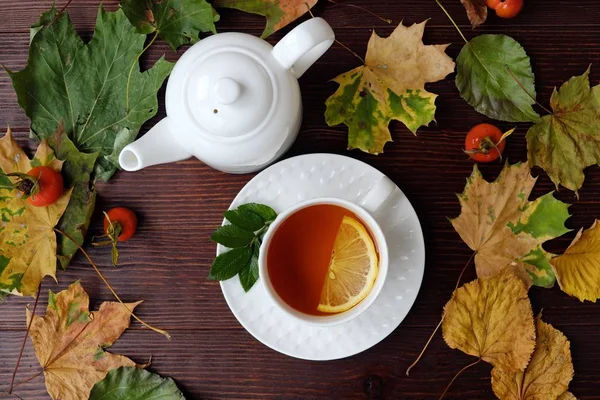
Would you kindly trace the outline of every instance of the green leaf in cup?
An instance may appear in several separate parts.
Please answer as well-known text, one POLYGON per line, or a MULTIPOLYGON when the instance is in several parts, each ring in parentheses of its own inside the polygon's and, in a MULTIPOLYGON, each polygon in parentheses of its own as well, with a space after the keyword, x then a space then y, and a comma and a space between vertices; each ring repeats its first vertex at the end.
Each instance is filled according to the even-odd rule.
POLYGON ((270 206, 253 203, 247 203, 235 209, 226 211, 223 215, 232 224, 219 227, 211 236, 212 241, 232 249, 217 256, 213 262, 209 275, 209 279, 223 281, 238 275, 242 286, 247 293, 259 279, 258 261, 262 239, 268 228, 278 215, 270 206))

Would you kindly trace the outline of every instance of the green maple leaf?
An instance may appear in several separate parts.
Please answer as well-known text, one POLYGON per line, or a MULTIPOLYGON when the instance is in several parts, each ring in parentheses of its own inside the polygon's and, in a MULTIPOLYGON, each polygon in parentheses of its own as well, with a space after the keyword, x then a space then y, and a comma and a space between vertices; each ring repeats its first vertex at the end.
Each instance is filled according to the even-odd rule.
POLYGON ((108 180, 119 166, 114 161, 123 146, 134 140, 142 124, 157 113, 158 104, 156 94, 171 70, 173 65, 162 58, 151 68, 144 72, 140 72, 137 59, 143 48, 146 36, 137 33, 122 11, 107 12, 100 6, 93 38, 87 45, 76 32, 67 13, 59 15, 55 7, 42 16, 39 23, 33 27, 28 63, 25 69, 16 73, 9 71, 19 103, 31 120, 31 129, 34 135, 41 139, 49 136, 57 129, 60 122, 64 120, 64 129, 79 151, 89 153, 100 153, 95 167, 95 177, 108 180), (129 72, 132 67, 128 98, 126 91, 129 72))
POLYGON ((528 146, 528 155, 530 166, 541 166, 550 177, 557 187, 561 185, 576 192, 582 186, 585 178, 583 171, 587 166, 600 164, 600 85, 591 88, 589 78, 589 68, 583 75, 574 77, 562 85, 558 92, 555 88, 551 98, 551 106, 553 114, 545 116, 537 123, 529 129, 526 137, 528 146))
POLYGON ((505 35, 481 35, 474 38, 463 47, 456 61, 457 66, 456 85, 462 98, 480 113, 494 119, 512 122, 536 122, 540 117, 532 108, 536 94, 534 84, 534 77, 531 67, 530 60, 522 46, 515 40, 505 35), (526 92, 521 88, 520 83, 525 88, 526 92))
POLYGON ((185 400, 185 398, 174 382, 171 378, 165 378, 140 368, 132 367, 120 367, 109 372, 104 379, 95 384, 91 391, 89 400, 105 400, 138 399, 173 400, 185 400))
POLYGON ((418 128, 434 121, 436 108, 435 103, 436 95, 425 90, 425 83, 440 81, 453 71, 455 64, 445 52, 447 45, 424 45, 422 39, 426 22, 406 27, 400 24, 388 38, 381 38, 373 31, 367 50, 365 65, 340 75, 333 80, 340 85, 336 92, 326 100, 326 123, 331 126, 343 123, 349 127, 348 148, 357 148, 372 154, 382 153, 385 144, 392 140, 388 125, 392 119, 402 121, 414 135, 418 128))
POLYGON ((316 4, 318 0, 217 0, 213 2, 215 7, 231 8, 250 13, 261 15, 266 17, 267 23, 261 37, 266 38, 276 31, 284 27, 306 13, 316 4))
POLYGON ((215 24, 219 19, 219 15, 206 0, 148 0, 144 1, 134 0, 122 0, 120 5, 128 19, 136 28, 138 33, 148 34, 156 32, 175 50, 182 45, 199 41, 199 33, 204 32, 216 33, 215 24))
POLYGON ((63 269, 67 267, 72 257, 79 250, 77 245, 82 245, 86 233, 94 210, 96 195, 96 191, 90 180, 98 154, 99 153, 83 153, 79 151, 65 133, 61 125, 54 135, 48 138, 48 142, 58 159, 65 160, 61 171, 65 186, 73 189, 70 201, 58 224, 57 228, 77 241, 76 245, 71 239, 63 235, 59 236, 57 247, 57 256, 63 269))

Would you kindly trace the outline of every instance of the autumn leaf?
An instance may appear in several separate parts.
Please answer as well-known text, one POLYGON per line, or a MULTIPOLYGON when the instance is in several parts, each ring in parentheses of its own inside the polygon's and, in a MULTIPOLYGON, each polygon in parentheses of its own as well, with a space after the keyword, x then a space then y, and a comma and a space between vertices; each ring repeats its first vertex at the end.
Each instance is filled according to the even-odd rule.
POLYGON ((100 153, 95 168, 95 178, 108 180, 118 167, 116 158, 122 148, 135 139, 142 124, 156 114, 158 107, 157 92, 174 65, 162 58, 146 71, 140 71, 137 59, 144 46, 146 35, 136 33, 135 27, 130 24, 122 10, 107 13, 100 5, 94 35, 88 44, 77 34, 66 12, 59 15, 55 7, 42 16, 39 25, 51 19, 55 22, 33 29, 27 68, 16 73, 9 71, 19 103, 31 121, 31 130, 39 139, 51 136, 62 120, 69 137, 80 151, 86 153, 100 153), (134 66, 131 76, 128 107, 126 93, 129 70, 134 66))
POLYGON ((219 19, 219 15, 206 0, 151 0, 147 1, 131 0, 121 0, 120 5, 130 22, 135 26, 138 33, 147 34, 156 32, 175 50, 183 44, 199 42, 199 33, 204 32, 216 33, 215 24, 219 19))
POLYGON ((468 283, 457 289, 445 307, 442 327, 444 339, 449 347, 460 350, 507 371, 525 370, 535 346, 535 335, 533 315, 525 283, 509 270, 505 270, 493 277, 481 279, 468 283))
POLYGON ((586 300, 594 302, 600 297, 600 226, 597 219, 592 226, 586 231, 580 230, 575 238, 564 254, 552 259, 551 262, 554 267, 560 288, 566 293, 577 298, 582 302, 586 300))
POLYGON ((456 85, 462 98, 470 104, 477 111, 491 118, 511 122, 537 122, 540 117, 531 106, 535 103, 536 93, 534 83, 534 77, 529 58, 521 45, 509 36, 503 35, 480 35, 467 42, 461 51, 456 61, 457 66, 456 85))
POLYGON ((93 152, 89 154, 80 152, 66 134, 60 123, 58 130, 48 138, 48 143, 59 159, 65 160, 61 171, 65 186, 73 190, 68 206, 60 220, 57 227, 60 231, 65 232, 71 238, 61 235, 58 241, 57 255, 63 269, 67 267, 71 259, 78 249, 78 245, 82 245, 89 226, 91 217, 94 210, 96 195, 96 191, 90 180, 98 154, 93 152), (72 239, 78 242, 73 244, 72 239))
POLYGON ((316 4, 318 0, 217 0, 213 2, 214 7, 231 8, 246 12, 261 15, 266 17, 267 23, 261 37, 265 38, 294 21, 306 13, 316 4))
POLYGON ((559 400, 577 400, 577 398, 570 392, 565 392, 556 399, 559 400))
POLYGON ((583 75, 574 77, 569 80, 558 90, 554 90, 551 99, 551 107, 554 113, 543 117, 540 121, 530 128, 526 136, 528 147, 528 156, 530 165, 542 167, 557 187, 561 185, 570 190, 577 191, 583 184, 585 177, 583 172, 586 167, 600 164, 600 85, 591 88, 589 78, 589 68, 583 75))
MULTIPOLYGON (((54 228, 65 211, 71 197, 71 190, 67 190, 54 204, 44 207, 36 207, 29 204, 22 196, 20 192, 14 189, 0 187, 0 215, 2 222, 0 226, 0 292, 29 296, 35 296, 40 282, 46 275, 55 278, 57 260, 56 255, 57 241, 54 228)), ((9 128, 6 135, 0 139, 0 172, 5 174, 16 173, 27 173, 33 166, 44 165, 60 171, 64 162, 58 160, 45 140, 41 142, 32 161, 16 143, 9 128)), ((0 176, 0 186, 8 186, 14 183, 9 177, 0 176)))
POLYGON ((567 390, 574 373, 569 342, 563 333, 541 320, 541 315, 536 318, 536 348, 525 371, 506 371, 497 367, 492 370, 492 387, 495 394, 500 400, 535 400, 556 399, 567 390))
POLYGON ((455 63, 444 53, 448 45, 423 45, 422 38, 427 21, 407 27, 400 24, 388 38, 382 38, 373 32, 368 45, 365 64, 338 76, 333 80, 340 85, 335 93, 327 99, 325 117, 328 125, 332 126, 344 123, 349 127, 348 148, 357 148, 372 154, 382 153, 386 143, 392 140, 388 125, 392 119, 400 121, 415 135, 419 127, 426 126, 435 119, 435 103, 436 95, 425 90, 425 83, 440 81, 454 71, 455 63))
POLYGON ((487 18, 488 14, 488 8, 485 0, 461 0, 461 2, 466 9, 468 18, 471 23, 473 28, 476 28, 485 22, 487 18))
POLYGON ((545 287, 552 287, 556 279, 549 261, 551 255, 542 248, 542 243, 565 234, 569 231, 563 224, 569 218, 568 205, 554 198, 551 192, 532 201, 528 200, 536 180, 531 175, 527 164, 517 164, 511 165, 507 163, 496 180, 491 183, 484 180, 476 164, 462 194, 458 195, 461 207, 461 214, 456 218, 451 220, 452 225, 465 243, 475 252, 475 263, 478 277, 494 276, 505 267, 509 267, 528 284, 545 287))
POLYGON ((120 367, 109 372, 103 380, 95 384, 91 391, 89 400, 122 400, 126 399, 131 400, 137 399, 168 400, 185 400, 185 398, 174 382, 171 378, 163 378, 144 369, 132 367, 120 367))
POLYGON ((43 368, 46 387, 52 399, 69 400, 87 399, 94 384, 103 379, 110 370, 123 366, 137 366, 134 362, 127 357, 106 352, 105 349, 113 344, 129 326, 131 313, 140 302, 126 304, 129 311, 122 304, 115 302, 103 302, 98 311, 89 312, 89 297, 78 281, 77 282, 70 285, 68 289, 55 294, 50 291, 46 313, 44 317, 34 316, 27 308, 27 324, 33 318, 30 333, 37 358, 43 368))

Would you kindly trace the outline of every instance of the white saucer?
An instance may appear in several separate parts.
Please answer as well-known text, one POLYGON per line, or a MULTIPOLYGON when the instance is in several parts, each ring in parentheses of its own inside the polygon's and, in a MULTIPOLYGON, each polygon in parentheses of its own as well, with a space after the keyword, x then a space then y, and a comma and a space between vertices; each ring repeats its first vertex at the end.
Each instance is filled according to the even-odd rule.
MULTIPOLYGON (((268 297, 260 279, 249 292, 245 293, 237 277, 221 283, 223 294, 232 312, 248 332, 265 345, 281 353, 297 358, 311 360, 331 360, 351 356, 370 348, 385 338, 401 323, 414 303, 423 278, 425 255, 423 235, 418 218, 413 208, 401 190, 397 189, 385 206, 373 216, 379 223, 388 241, 390 262, 388 275, 382 291, 371 307, 357 318, 340 325, 324 328, 301 324, 282 313, 268 297)), ((253 202, 269 205, 279 212, 301 201, 317 197, 336 197, 355 202, 381 178, 382 173, 367 164, 347 157, 330 154, 311 154, 288 159, 271 166, 252 179, 240 192, 231 204, 231 208, 235 208, 241 204, 253 202)), ((220 254, 225 248, 219 245, 216 252, 220 254)))

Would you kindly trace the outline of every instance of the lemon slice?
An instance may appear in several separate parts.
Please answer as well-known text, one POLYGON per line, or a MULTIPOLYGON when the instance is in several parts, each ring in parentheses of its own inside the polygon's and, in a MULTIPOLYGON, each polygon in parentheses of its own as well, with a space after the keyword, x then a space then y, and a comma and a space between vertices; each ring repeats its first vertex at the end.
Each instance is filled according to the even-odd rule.
POLYGON ((364 299, 373 287, 378 273, 378 255, 372 239, 364 225, 353 217, 344 216, 335 240, 327 273, 321 294, 318 310, 327 313, 340 313, 348 310, 364 299))

